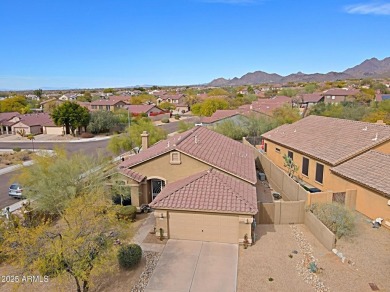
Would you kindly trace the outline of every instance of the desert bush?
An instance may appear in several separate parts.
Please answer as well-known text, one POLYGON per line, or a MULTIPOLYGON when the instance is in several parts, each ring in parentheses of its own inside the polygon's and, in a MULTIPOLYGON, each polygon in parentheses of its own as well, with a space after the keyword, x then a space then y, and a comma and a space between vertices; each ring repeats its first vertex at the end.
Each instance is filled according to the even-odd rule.
POLYGON ((17 147, 13 148, 13 151, 16 152, 20 152, 21 150, 21 148, 20 147, 17 147))
POLYGON ((129 206, 116 206, 116 215, 118 220, 122 219, 127 220, 135 220, 137 211, 137 209, 135 206, 131 205, 129 206))
POLYGON ((338 203, 328 203, 324 204, 315 204, 311 205, 310 210, 322 223, 326 226, 339 238, 346 236, 351 235, 354 230, 355 224, 355 217, 352 211, 346 208, 345 206, 338 203))
POLYGON ((119 251, 117 256, 120 267, 125 269, 129 269, 137 265, 140 261, 142 257, 142 250, 140 246, 136 244, 127 244, 129 245, 124 245, 120 247, 119 251))
POLYGON ((177 114, 173 117, 177 120, 181 119, 180 118, 180 115, 177 114))
POLYGON ((169 123, 169 119, 168 118, 164 118, 160 121, 163 123, 169 123))
POLYGON ((83 138, 92 138, 95 136, 93 134, 88 132, 85 132, 81 134, 80 137, 83 138))

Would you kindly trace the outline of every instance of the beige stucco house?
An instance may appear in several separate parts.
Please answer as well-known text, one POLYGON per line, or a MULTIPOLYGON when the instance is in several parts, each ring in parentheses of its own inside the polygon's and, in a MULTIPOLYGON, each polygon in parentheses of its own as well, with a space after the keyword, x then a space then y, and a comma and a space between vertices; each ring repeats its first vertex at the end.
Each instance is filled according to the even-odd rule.
POLYGON ((285 169, 283 155, 289 155, 299 168, 296 175, 303 183, 307 189, 318 189, 324 192, 329 192, 340 195, 349 190, 356 190, 356 210, 371 218, 390 218, 390 126, 340 119, 315 116, 310 116, 292 124, 281 126, 262 135, 264 141, 263 149, 268 158, 278 166, 285 169))
POLYGON ((121 163, 117 172, 110 180, 120 180, 131 189, 131 196, 132 204, 138 206, 149 203, 155 211, 157 235, 159 235, 160 228, 165 237, 179 239, 185 239, 233 243, 243 242, 246 234, 250 243, 251 241, 253 216, 258 212, 255 184, 256 180, 255 160, 253 152, 249 147, 203 127, 197 127, 159 142, 148 149, 148 134, 144 132, 142 151, 121 163))

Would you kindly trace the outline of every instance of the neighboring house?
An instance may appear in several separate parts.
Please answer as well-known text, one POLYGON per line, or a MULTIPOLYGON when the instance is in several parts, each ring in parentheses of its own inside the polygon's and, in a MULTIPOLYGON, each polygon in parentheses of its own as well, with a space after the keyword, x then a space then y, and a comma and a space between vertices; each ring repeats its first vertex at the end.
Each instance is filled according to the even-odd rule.
POLYGON ((111 95, 113 96, 109 96, 109 100, 123 101, 129 104, 130 102, 131 96, 127 95, 111 95))
POLYGON ((165 113, 164 111, 153 104, 147 105, 141 104, 143 105, 127 105, 123 107, 128 110, 131 114, 135 115, 146 114, 149 116, 156 115, 160 114, 165 113))
POLYGON ((352 101, 354 96, 355 96, 361 91, 354 89, 353 89, 333 88, 335 89, 330 89, 324 92, 323 94, 325 103, 333 103, 335 104, 346 101, 352 101))
POLYGON ((90 104, 90 110, 92 111, 103 110, 110 111, 114 111, 118 109, 122 108, 127 105, 129 103, 122 100, 108 99, 110 100, 100 100, 92 101, 90 104))
POLYGON ((13 134, 17 134, 20 131, 24 131, 25 134, 31 134, 35 135, 44 133, 44 127, 47 134, 58 134, 62 134, 62 127, 56 127, 50 115, 46 113, 35 113, 33 114, 27 114, 18 116, 14 118, 14 122, 11 127, 13 134), (50 128, 49 133, 47 133, 49 127, 50 128))
POLYGON ((40 105, 40 109, 44 112, 48 113, 52 112, 53 109, 57 106, 61 104, 62 104, 63 101, 59 100, 55 98, 52 98, 41 102, 40 105))
POLYGON ((376 94, 375 100, 381 102, 379 101, 390 100, 390 94, 376 94))
POLYGON ((330 191, 334 193, 344 192, 348 189, 357 190, 356 209, 370 218, 380 217, 385 218, 390 218, 390 208, 388 204, 390 193, 386 193, 390 186, 389 173, 383 165, 388 159, 387 157, 390 153, 390 126, 340 119, 315 116, 310 116, 290 125, 283 125, 262 135, 264 142, 264 151, 270 160, 281 168, 285 169, 283 155, 290 156, 299 168, 296 175, 303 181, 305 186, 310 189, 316 188, 325 191, 330 191), (361 181, 356 179, 367 172, 367 178, 361 181), (382 157, 383 161, 378 164, 378 157, 382 157), (369 164, 366 159, 373 159, 369 164), (376 173, 376 178, 373 178, 373 172, 376 173))
POLYGON ((118 172, 111 176, 111 182, 120 181, 131 189, 131 200, 133 205, 138 206, 149 203, 155 210, 157 236, 161 232, 168 238, 236 243, 243 241, 246 234, 251 242, 253 216, 257 213, 256 178, 255 160, 253 150, 249 147, 215 132, 203 127, 197 127, 159 142, 147 149, 148 135, 145 131, 142 135, 142 151, 121 163, 118 172))
POLYGON ((29 94, 25 96, 27 97, 26 98, 31 100, 35 100, 39 101, 40 99, 37 95, 33 94, 29 94))
POLYGON ((274 96, 276 97, 265 99, 259 99, 255 101, 251 102, 253 103, 249 105, 248 104, 240 106, 238 109, 243 112, 253 111, 254 112, 264 114, 270 116, 272 115, 273 110, 274 110, 287 104, 291 105, 293 100, 289 97, 285 96, 274 96))
POLYGON ((297 96, 297 100, 299 104, 300 107, 304 107, 307 108, 317 104, 317 103, 322 102, 324 101, 324 97, 322 93, 312 93, 308 94, 304 94, 297 96))
POLYGON ((168 102, 176 106, 175 110, 182 113, 188 112, 189 108, 188 105, 185 104, 185 95, 183 94, 169 95, 171 94, 162 94, 157 96, 159 97, 156 99, 157 105, 161 104, 163 102, 168 102))
POLYGON ((69 94, 65 94, 60 97, 59 96, 59 100, 64 101, 75 101, 77 98, 78 94, 73 94, 67 93, 69 94))
POLYGON ((200 121, 203 126, 215 126, 223 122, 227 121, 231 121, 237 124, 242 124, 244 119, 246 119, 246 118, 240 111, 234 110, 216 110, 218 111, 214 112, 212 116, 208 117, 202 117, 200 121))
POLYGON ((21 114, 17 112, 3 112, 5 113, 0 113, 0 133, 3 134, 11 134, 12 132, 11 126, 12 126, 17 119, 15 119, 21 115, 21 114))

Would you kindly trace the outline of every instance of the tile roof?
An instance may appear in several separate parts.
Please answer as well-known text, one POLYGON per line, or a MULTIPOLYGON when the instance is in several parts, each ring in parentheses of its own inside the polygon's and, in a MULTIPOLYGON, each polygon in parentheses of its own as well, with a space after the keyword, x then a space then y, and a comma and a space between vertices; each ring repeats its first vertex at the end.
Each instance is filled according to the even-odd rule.
POLYGON ((226 212, 257 214, 257 199, 255 186, 219 171, 214 169, 210 169, 199 173, 167 185, 153 201, 150 205, 155 208, 159 208, 207 211, 216 212, 226 212))
POLYGON ((281 126, 262 135, 263 138, 297 151, 308 155, 314 157, 331 165, 336 165, 340 163, 387 141, 390 141, 390 126, 349 120, 332 118, 312 115, 302 119, 292 124, 281 126))
POLYGON ((310 94, 302 94, 300 97, 302 98, 303 102, 310 102, 314 103, 318 102, 323 98, 323 94, 321 93, 312 93, 310 94))
POLYGON ((352 159, 336 167, 331 168, 331 171, 342 176, 354 181, 359 184, 363 185, 376 190, 390 198, 390 154, 386 154, 375 151, 369 151, 352 159))
POLYGON ((207 124, 216 122, 227 118, 232 117, 236 115, 240 115, 240 111, 234 110, 216 110, 218 111, 214 112, 212 116, 208 117, 202 117, 201 120, 202 123, 206 123, 207 124))
POLYGON ((138 154, 131 157, 120 164, 120 167, 130 168, 134 166, 173 150, 181 152, 196 159, 204 162, 209 165, 222 170, 252 183, 256 183, 256 175, 254 161, 255 157, 253 151, 250 147, 222 135, 206 128, 198 126, 192 129, 159 142, 147 149, 142 151, 138 154))
POLYGON ((119 169, 119 173, 120 173, 130 178, 139 183, 143 181, 143 180, 147 177, 143 175, 130 169, 119 169))
POLYGON ((7 120, 14 118, 12 117, 20 116, 20 113, 16 112, 2 112, 4 113, 0 113, 0 123, 3 122, 9 121, 7 120))
POLYGON ((137 114, 142 113, 146 113, 152 109, 155 108, 159 109, 154 104, 148 105, 140 104, 142 105, 128 105, 123 107, 127 109, 132 113, 137 114))
POLYGON ((120 102, 124 103, 128 103, 126 101, 122 100, 116 100, 111 99, 107 100, 96 100, 91 102, 90 104, 93 105, 115 105, 120 102))
POLYGON ((36 125, 45 126, 56 126, 50 115, 47 113, 33 113, 35 114, 30 114, 20 115, 19 117, 21 122, 26 125, 29 126, 38 126, 36 125))

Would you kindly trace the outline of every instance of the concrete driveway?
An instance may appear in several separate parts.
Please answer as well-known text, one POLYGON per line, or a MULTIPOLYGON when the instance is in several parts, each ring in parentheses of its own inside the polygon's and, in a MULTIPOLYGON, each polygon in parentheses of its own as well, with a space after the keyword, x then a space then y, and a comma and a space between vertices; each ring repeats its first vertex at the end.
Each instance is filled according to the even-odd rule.
POLYGON ((207 242, 183 240, 175 240, 169 239, 161 255, 158 263, 146 288, 145 292, 203 292, 207 291, 214 292, 225 292, 236 291, 237 277, 238 249, 238 244, 231 244, 207 242))

